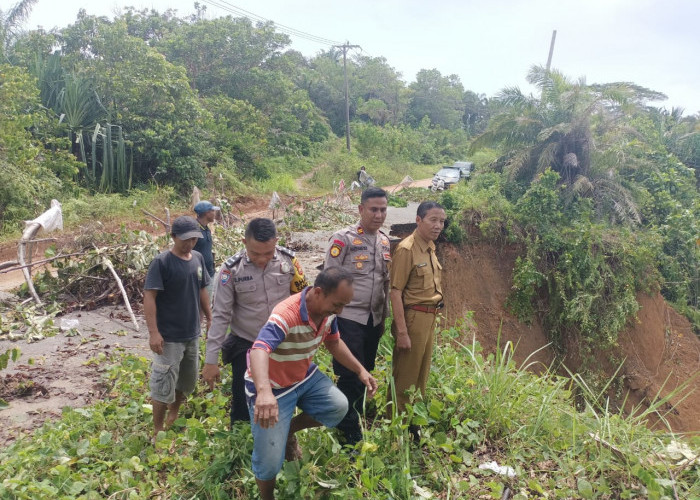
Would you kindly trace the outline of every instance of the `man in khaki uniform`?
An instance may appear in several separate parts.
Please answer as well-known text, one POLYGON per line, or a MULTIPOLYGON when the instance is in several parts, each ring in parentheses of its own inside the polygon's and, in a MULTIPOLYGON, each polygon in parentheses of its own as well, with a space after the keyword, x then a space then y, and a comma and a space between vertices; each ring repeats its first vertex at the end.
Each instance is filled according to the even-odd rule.
MULTIPOLYGON (((332 237, 326 255, 324 268, 343 267, 352 274, 354 293, 352 300, 337 317, 341 337, 352 353, 369 373, 373 370, 379 342, 384 330, 384 321, 388 314, 388 294, 390 254, 389 238, 380 229, 386 219, 387 209, 387 192, 378 188, 369 188, 362 193, 359 209, 360 222, 337 232, 332 237)), ((334 359, 333 364, 335 373, 338 377, 337 386, 349 400, 349 406, 347 414, 337 427, 343 433, 348 444, 353 445, 362 439, 358 412, 362 411, 365 385, 354 374, 334 359)))
MULTIPOLYGON (((431 363, 436 315, 442 307, 441 266, 435 253, 435 241, 443 230, 446 217, 443 207, 436 202, 426 201, 419 205, 416 218, 417 228, 412 234, 399 243, 394 252, 391 269, 390 286, 390 297, 394 318, 392 325, 392 332, 395 338, 392 370, 395 384, 396 396, 395 403, 399 412, 403 411, 408 400, 406 391, 413 386, 425 393, 431 363)), ((414 438, 418 436, 417 428, 411 429, 414 438)))
POLYGON ((248 224, 243 241, 245 248, 228 259, 221 267, 215 290, 212 323, 207 336, 205 364, 201 375, 212 389, 220 374, 218 359, 221 350, 224 363, 232 363, 232 393, 231 426, 237 421, 250 421, 246 400, 244 375, 247 367, 246 355, 275 305, 291 295, 301 291, 308 285, 300 264, 292 251, 277 245, 277 233, 273 220, 257 217, 248 224), (230 335, 225 335, 230 327, 230 335))

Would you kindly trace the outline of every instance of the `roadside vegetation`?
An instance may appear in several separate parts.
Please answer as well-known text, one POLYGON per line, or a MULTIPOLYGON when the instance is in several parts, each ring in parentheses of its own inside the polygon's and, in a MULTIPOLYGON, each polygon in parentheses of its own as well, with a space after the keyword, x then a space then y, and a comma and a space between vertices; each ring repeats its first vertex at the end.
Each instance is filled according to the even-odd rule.
MULTIPOLYGON (((581 371, 564 380, 549 369, 539 376, 514 365, 510 344, 487 357, 461 324, 440 333, 428 398, 409 407, 409 418, 426 429, 419 446, 409 441, 405 422, 384 415, 385 392, 374 400, 363 445, 353 454, 341 449, 333 433, 310 431, 302 437, 304 460, 286 465, 278 487, 284 498, 571 498, 700 498, 699 438, 649 431, 644 420, 664 408, 670 395, 626 417, 619 410, 621 381, 602 371, 597 356, 618 367, 618 334, 637 312, 637 293, 657 290, 700 331, 700 117, 649 105, 665 96, 632 83, 589 83, 535 66, 527 76, 538 96, 507 87, 491 98, 467 90, 457 76, 424 69, 408 84, 383 57, 352 56, 348 61, 352 151, 346 151, 342 53, 332 49, 310 58, 288 49, 291 40, 268 25, 237 18, 205 19, 201 10, 189 16, 128 8, 112 20, 80 13, 74 24, 59 30, 22 32, 19 27, 36 0, 24 0, 0 14, 0 241, 17 240, 22 222, 43 213, 53 197, 62 201, 65 225, 75 235, 76 255, 55 261, 56 277, 46 273, 35 280, 46 307, 27 305, 1 309, 0 337, 18 331, 30 341, 57 333, 52 318, 71 307, 93 307, 114 297, 112 278, 99 280, 107 257, 120 274, 133 301, 138 302, 145 264, 167 241, 129 230, 148 213, 189 212, 188 197, 195 186, 224 209, 226 230, 217 232, 218 255, 231 255, 240 245, 240 230, 228 223, 240 215, 239 202, 279 193, 289 206, 280 232, 343 227, 350 217, 335 205, 341 179, 347 189, 362 164, 381 186, 430 177, 444 164, 466 159, 476 164, 470 180, 439 195, 414 188, 391 194, 390 205, 438 198, 448 210, 447 240, 462 245, 472 235, 521 246, 507 307, 524 323, 541 320, 558 355, 575 348, 581 359, 581 371), (478 468, 495 461, 506 474, 478 468)), ((164 440, 148 447, 147 359, 122 355, 93 361, 104 367, 108 398, 93 407, 65 410, 62 418, 0 452, 0 498, 254 498, 255 482, 250 470, 251 437, 245 426, 228 431, 227 392, 199 392, 164 440)), ((386 334, 377 368, 387 387, 391 354, 386 334)), ((0 370, 17 358, 15 350, 0 354, 0 370)))
MULTIPOLYGON (((540 376, 514 364, 512 345, 503 345, 496 355, 484 356, 478 343, 461 344, 465 332, 455 328, 440 333, 427 399, 408 406, 410 419, 424 426, 420 443, 412 443, 405 421, 384 415, 391 357, 389 335, 384 335, 376 374, 384 387, 370 404, 364 440, 354 453, 341 447, 333 431, 313 430, 302 433, 303 460, 285 464, 277 484, 280 498, 465 498, 506 498, 663 499, 696 498, 700 493, 697 437, 683 440, 671 433, 652 432, 643 424, 649 413, 658 410, 665 400, 657 400, 634 418, 610 411, 602 394, 591 391, 578 377, 568 380, 547 371, 540 376), (584 403, 579 410, 571 405, 571 391, 576 387, 582 391, 584 403)), ((258 493, 250 467, 252 444, 249 425, 238 425, 230 432, 228 409, 230 379, 223 377, 220 391, 208 392, 202 384, 170 431, 153 446, 149 444, 151 409, 147 396, 148 359, 124 354, 94 361, 105 365, 106 400, 88 408, 65 409, 62 417, 0 452, 0 498, 27 499, 41 498, 92 499, 103 498, 254 499, 258 493)), ((328 372, 330 359, 322 357, 320 367, 328 372)))

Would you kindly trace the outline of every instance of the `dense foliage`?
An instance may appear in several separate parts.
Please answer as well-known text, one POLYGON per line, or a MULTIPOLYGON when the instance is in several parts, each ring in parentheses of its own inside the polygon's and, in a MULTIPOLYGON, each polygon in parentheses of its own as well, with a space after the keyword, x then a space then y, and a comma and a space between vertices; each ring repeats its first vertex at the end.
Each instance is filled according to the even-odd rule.
MULTIPOLYGON (((113 19, 92 16, 81 10, 73 25, 47 33, 41 29, 23 33, 18 27, 35 2, 26 0, 0 16, 3 53, 13 72, 28 72, 21 96, 5 92, 1 120, 24 114, 19 129, 24 137, 2 148, 5 174, 23 188, 4 195, 0 221, 13 223, 46 205, 44 198, 72 193, 77 185, 93 192, 124 192, 150 184, 174 186, 181 194, 195 186, 206 187, 216 176, 237 193, 282 172, 272 167, 275 158, 313 158, 345 133, 345 91, 342 54, 334 48, 308 59, 289 48, 289 36, 276 32, 273 24, 255 24, 244 18, 205 19, 201 5, 193 16, 177 17, 173 11, 160 12, 128 8, 113 19), (46 146, 54 152, 41 158, 42 165, 21 164, 22 141, 46 146), (40 101, 26 107, 24 99, 38 94, 40 101), (39 107, 43 126, 36 126, 39 107)), ((351 132, 358 159, 433 164, 465 157, 470 133, 483 129, 489 100, 466 90, 457 76, 442 76, 438 70, 423 70, 409 86, 385 58, 353 54, 348 60, 351 132)))

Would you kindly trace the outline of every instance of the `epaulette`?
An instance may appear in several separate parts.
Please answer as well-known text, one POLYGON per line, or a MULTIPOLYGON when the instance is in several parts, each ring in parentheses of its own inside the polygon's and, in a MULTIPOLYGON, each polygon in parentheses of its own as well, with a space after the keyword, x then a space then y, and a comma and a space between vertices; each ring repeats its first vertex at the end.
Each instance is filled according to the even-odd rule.
POLYGON ((292 250, 282 246, 276 245, 277 250, 291 258, 294 258, 295 254, 296 253, 292 250))
POLYGON ((224 263, 224 264, 227 268, 232 269, 243 257, 243 252, 239 252, 234 255, 228 258, 224 263))

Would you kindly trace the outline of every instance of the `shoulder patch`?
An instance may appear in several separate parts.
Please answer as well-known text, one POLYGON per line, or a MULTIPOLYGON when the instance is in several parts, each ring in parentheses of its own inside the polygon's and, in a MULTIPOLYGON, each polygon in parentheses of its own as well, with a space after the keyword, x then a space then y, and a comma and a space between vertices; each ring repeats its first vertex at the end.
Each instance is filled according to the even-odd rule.
POLYGON ((335 257, 334 258, 339 256, 341 252, 341 247, 337 245, 335 243, 331 246, 329 254, 330 252, 331 257, 335 257))
POLYGON ((277 245, 276 248, 277 250, 291 258, 295 257, 295 252, 292 250, 288 248, 281 246, 277 245))
POLYGON ((220 276, 220 281, 222 285, 226 285, 230 280, 231 276, 231 272, 229 268, 225 268, 221 271, 220 276))

